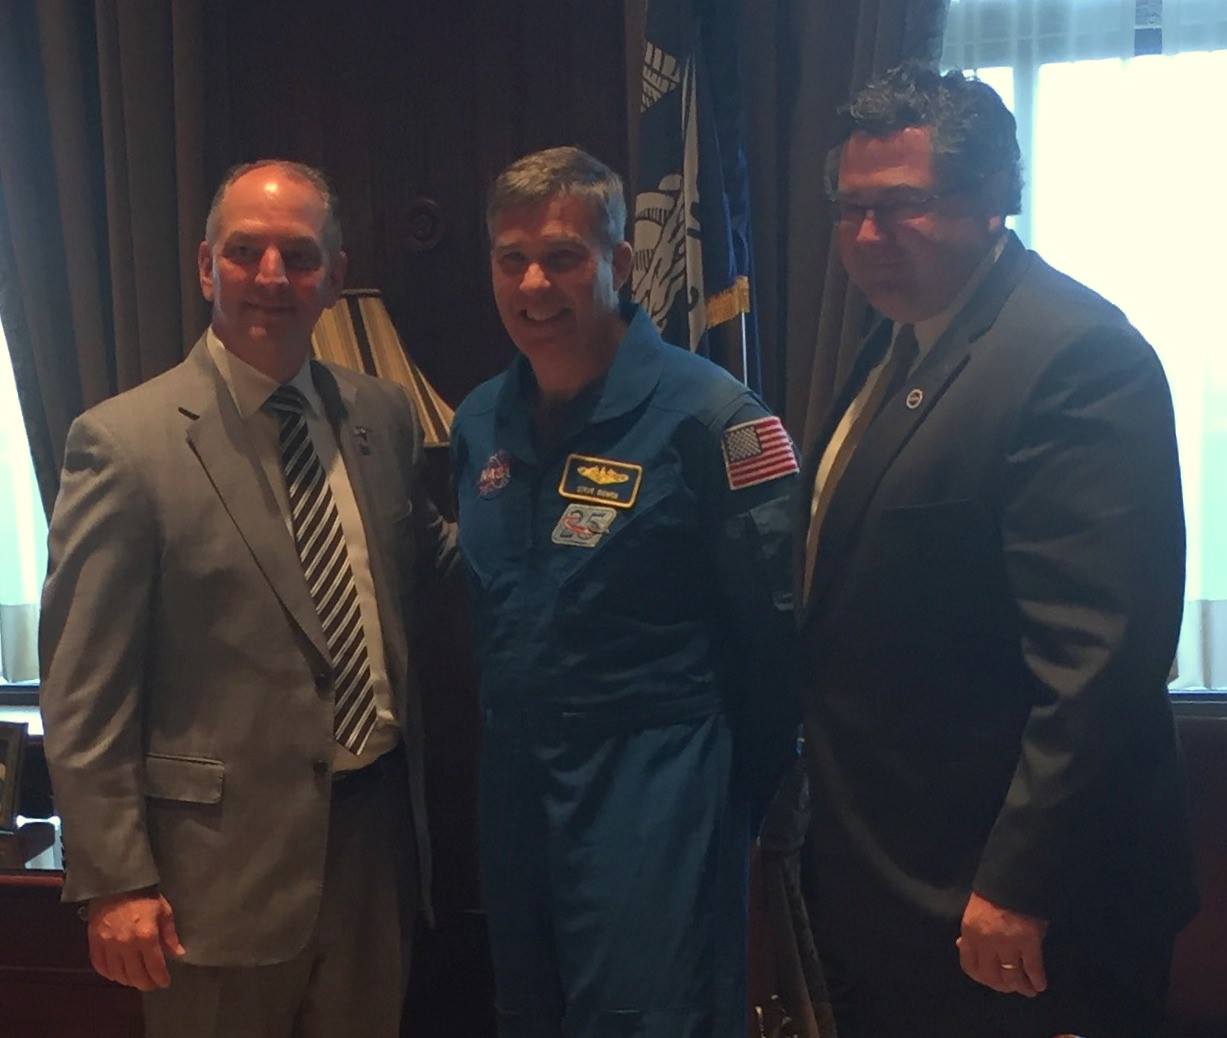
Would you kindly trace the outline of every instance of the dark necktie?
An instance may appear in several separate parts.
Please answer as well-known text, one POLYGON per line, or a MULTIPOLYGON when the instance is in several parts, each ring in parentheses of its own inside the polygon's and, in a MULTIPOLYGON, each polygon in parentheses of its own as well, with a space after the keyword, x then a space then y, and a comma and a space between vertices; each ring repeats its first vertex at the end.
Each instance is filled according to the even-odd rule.
POLYGON ((329 483, 308 432, 304 415, 305 399, 293 386, 280 386, 265 403, 280 422, 279 446, 281 463, 286 482, 295 541, 308 586, 322 626, 331 659, 334 687, 334 731, 336 740, 355 755, 360 754, 376 724, 376 707, 358 597, 340 518, 329 483))
POLYGON ((918 345, 913 326, 909 324, 901 327, 895 336, 881 370, 871 383, 867 381, 857 399, 864 395, 861 408, 850 423, 840 422, 824 455, 824 460, 830 452, 831 462, 825 474, 821 463, 815 478, 810 523, 807 533, 803 590, 803 603, 808 603, 821 526, 826 515, 834 492, 863 434, 885 404, 903 384, 918 354, 918 345))

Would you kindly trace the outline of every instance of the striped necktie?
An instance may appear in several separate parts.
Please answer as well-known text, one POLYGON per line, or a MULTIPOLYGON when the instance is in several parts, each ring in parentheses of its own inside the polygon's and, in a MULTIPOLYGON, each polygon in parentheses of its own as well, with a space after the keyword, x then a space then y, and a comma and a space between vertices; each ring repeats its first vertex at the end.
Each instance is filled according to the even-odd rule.
POLYGON ((355 755, 360 754, 376 724, 376 707, 359 602, 342 527, 330 485, 310 437, 304 415, 305 401, 298 389, 284 384, 272 393, 265 406, 277 416, 280 425, 279 442, 281 465, 285 476, 295 541, 311 596, 320 619, 331 660, 334 683, 334 732, 336 740, 355 755))
POLYGON ((887 401, 902 385, 918 354, 918 345, 913 325, 901 326, 891 345, 886 359, 877 371, 872 372, 833 434, 824 452, 815 478, 809 527, 807 532, 803 592, 803 605, 809 600, 821 527, 835 491, 862 436, 887 401))

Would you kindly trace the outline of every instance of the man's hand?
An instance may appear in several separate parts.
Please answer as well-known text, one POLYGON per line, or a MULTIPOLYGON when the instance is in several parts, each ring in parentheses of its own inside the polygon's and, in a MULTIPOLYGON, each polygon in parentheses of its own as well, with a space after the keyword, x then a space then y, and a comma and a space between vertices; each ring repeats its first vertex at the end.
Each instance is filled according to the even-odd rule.
POLYGON ((166 952, 180 958, 185 952, 176 932, 171 906, 162 895, 148 891, 136 891, 92 899, 88 908, 88 935, 91 963, 96 971, 105 978, 146 992, 170 986, 170 979, 165 956, 166 952))
POLYGON ((963 971, 975 981, 1001 993, 1018 993, 1032 998, 1046 989, 1047 984, 1042 955, 1042 943, 1049 921, 1003 908, 972 892, 962 919, 961 935, 956 942, 963 971))

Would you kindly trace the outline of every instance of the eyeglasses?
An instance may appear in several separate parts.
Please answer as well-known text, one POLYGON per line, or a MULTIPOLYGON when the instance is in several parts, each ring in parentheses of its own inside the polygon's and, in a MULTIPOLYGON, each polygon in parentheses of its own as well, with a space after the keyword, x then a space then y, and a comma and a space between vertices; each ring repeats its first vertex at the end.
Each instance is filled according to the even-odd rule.
POLYGON ((921 196, 905 196, 868 202, 853 202, 836 195, 831 196, 830 201, 835 221, 841 225, 860 227, 871 211, 876 225, 888 228, 928 215, 936 202, 943 198, 968 190, 967 186, 959 186, 921 196))

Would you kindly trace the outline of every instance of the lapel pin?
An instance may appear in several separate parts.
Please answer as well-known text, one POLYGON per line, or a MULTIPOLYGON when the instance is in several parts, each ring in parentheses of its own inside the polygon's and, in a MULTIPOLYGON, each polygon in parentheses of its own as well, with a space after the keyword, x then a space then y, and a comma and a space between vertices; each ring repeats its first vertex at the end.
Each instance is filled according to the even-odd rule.
POLYGON ((918 408, 923 401, 924 395, 923 390, 919 388, 914 388, 908 392, 905 401, 906 407, 910 410, 914 410, 918 408))

